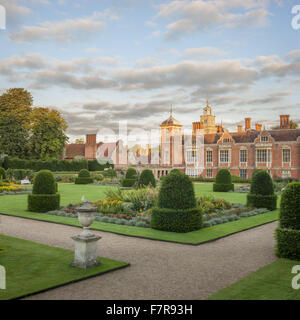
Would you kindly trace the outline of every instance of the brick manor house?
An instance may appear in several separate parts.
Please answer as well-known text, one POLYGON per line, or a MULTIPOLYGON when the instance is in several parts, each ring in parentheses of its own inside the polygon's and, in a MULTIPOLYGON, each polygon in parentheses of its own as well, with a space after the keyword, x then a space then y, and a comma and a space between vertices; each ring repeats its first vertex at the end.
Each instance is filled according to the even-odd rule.
POLYGON ((276 130, 264 130, 262 124, 256 123, 254 129, 251 124, 251 118, 245 118, 245 126, 239 125, 236 132, 229 132, 221 125, 216 125, 214 116, 208 102, 198 122, 193 122, 193 132, 190 136, 182 134, 182 126, 173 116, 171 111, 169 118, 161 123, 161 143, 156 152, 152 152, 148 144, 144 150, 139 145, 134 154, 135 165, 129 164, 133 153, 120 141, 112 143, 97 143, 95 134, 87 134, 85 144, 71 144, 66 146, 64 152, 64 158, 70 160, 80 156, 90 160, 98 158, 104 161, 112 161, 116 169, 125 170, 129 167, 135 166, 140 171, 146 167, 152 170, 157 178, 167 174, 174 168, 178 169, 192 177, 214 178, 219 170, 223 168, 229 169, 231 174, 246 178, 251 178, 253 171, 259 168, 267 170, 272 177, 278 176, 283 178, 290 177, 300 179, 300 129, 290 129, 290 115, 280 115, 280 127, 276 130), (197 143, 199 137, 201 143, 197 143))

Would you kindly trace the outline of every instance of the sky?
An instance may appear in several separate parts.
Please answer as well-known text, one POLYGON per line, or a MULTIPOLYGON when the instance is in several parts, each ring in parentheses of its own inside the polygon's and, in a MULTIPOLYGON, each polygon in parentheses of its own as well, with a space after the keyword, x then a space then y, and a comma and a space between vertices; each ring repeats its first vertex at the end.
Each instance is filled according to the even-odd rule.
POLYGON ((0 5, 6 10, 6 29, 0 31, 0 94, 10 87, 24 87, 32 93, 35 105, 58 109, 69 123, 68 134, 72 143, 76 138, 83 138, 86 133, 95 133, 102 129, 103 136, 98 138, 105 140, 104 130, 117 130, 121 121, 127 121, 129 130, 145 130, 158 129, 161 122, 167 118, 172 105, 174 117, 187 129, 191 129, 192 121, 199 121, 207 98, 216 116, 216 122, 235 132, 238 124, 244 124, 244 117, 251 117, 253 125, 257 122, 262 123, 267 129, 279 123, 279 114, 290 114, 292 119, 300 124, 300 29, 292 28, 292 20, 298 19, 291 9, 300 4, 300 0, 182 0, 178 1, 140 0, 0 0, 0 5))

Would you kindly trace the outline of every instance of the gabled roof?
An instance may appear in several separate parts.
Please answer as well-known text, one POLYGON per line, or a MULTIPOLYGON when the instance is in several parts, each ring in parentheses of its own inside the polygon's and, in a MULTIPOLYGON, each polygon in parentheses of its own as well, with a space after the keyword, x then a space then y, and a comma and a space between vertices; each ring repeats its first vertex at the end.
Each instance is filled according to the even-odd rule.
POLYGON ((70 159, 72 159, 76 157, 76 156, 80 156, 85 157, 85 144, 67 144, 65 148, 65 158, 70 159))
MULTIPOLYGON (((297 139, 300 135, 300 129, 282 129, 280 130, 273 130, 265 131, 277 142, 292 141, 296 141, 297 139)), ((253 130, 247 130, 249 131, 239 133, 239 132, 230 133, 235 143, 254 143, 254 141, 262 132, 263 131, 253 130)), ((222 136, 223 135, 218 133, 216 134, 206 134, 204 137, 204 143, 207 144, 216 144, 218 141, 222 136)))
POLYGON ((162 126, 166 125, 171 126, 169 125, 181 126, 180 122, 175 119, 172 115, 173 114, 171 114, 168 119, 162 122, 161 124, 162 126))

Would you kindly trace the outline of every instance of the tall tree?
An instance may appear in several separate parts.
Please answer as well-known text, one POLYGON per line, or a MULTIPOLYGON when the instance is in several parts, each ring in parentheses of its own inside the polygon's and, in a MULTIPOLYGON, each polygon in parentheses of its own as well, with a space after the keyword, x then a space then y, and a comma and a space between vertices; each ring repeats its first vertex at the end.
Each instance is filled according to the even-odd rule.
POLYGON ((0 96, 0 112, 1 116, 10 115, 15 115, 20 121, 25 123, 29 123, 30 114, 32 110, 33 99, 30 93, 26 90, 22 88, 10 88, 5 93, 0 96))
POLYGON ((28 140, 31 108, 33 100, 31 95, 28 91, 21 88, 13 88, 8 90, 0 96, 0 151, 2 154, 6 154, 10 156, 17 156, 21 158, 25 157, 28 152, 28 140))
POLYGON ((0 153, 15 157, 24 158, 28 155, 28 131, 15 114, 7 114, 0 117, 0 153))
POLYGON ((67 126, 66 122, 58 111, 40 107, 38 108, 34 108, 31 114, 31 126, 30 145, 32 156, 39 158, 44 160, 52 158, 56 158, 62 155, 63 149, 68 139, 65 133, 67 126))

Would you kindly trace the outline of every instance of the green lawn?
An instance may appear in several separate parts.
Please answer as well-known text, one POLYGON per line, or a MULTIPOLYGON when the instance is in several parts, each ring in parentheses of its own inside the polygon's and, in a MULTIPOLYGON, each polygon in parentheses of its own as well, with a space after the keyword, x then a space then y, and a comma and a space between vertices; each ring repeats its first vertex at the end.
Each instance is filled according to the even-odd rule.
POLYGON ((73 282, 121 268, 130 265, 127 263, 113 260, 106 258, 101 258, 102 264, 98 266, 86 269, 86 270, 70 266, 74 253, 69 250, 48 246, 21 239, 0 235, 0 265, 4 266, 6 270, 6 290, 0 290, 0 300, 6 300, 16 298, 35 293, 73 282))
POLYGON ((300 300, 300 290, 296 290, 292 288, 291 284, 293 277, 297 275, 291 273, 292 267, 295 265, 300 265, 300 261, 294 261, 286 259, 278 259, 278 260, 262 268, 239 281, 209 297, 208 300, 300 300))
MULTIPOLYGON (((106 223, 95 221, 92 225, 92 229, 111 232, 126 235, 181 243, 190 244, 198 244, 218 239, 229 235, 267 223, 274 221, 278 219, 278 210, 269 213, 241 219, 237 221, 222 224, 183 234, 161 231, 148 228, 143 228, 106 223)), ((27 218, 53 222, 75 226, 79 226, 78 219, 29 212, 26 211, 27 203, 27 195, 18 195, 14 196, 0 196, 0 213, 27 218)), ((81 201, 82 196, 91 201, 99 199, 103 199, 105 190, 109 187, 86 185, 64 184, 58 186, 61 194, 61 204, 65 205, 69 203, 77 203, 81 201)), ((230 193, 218 193, 213 196, 226 199, 233 202, 245 203, 246 199, 246 194, 230 193)), ((196 184, 195 189, 197 194, 206 193, 212 193, 212 184, 196 184)))

